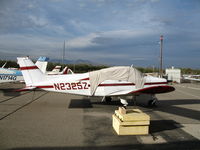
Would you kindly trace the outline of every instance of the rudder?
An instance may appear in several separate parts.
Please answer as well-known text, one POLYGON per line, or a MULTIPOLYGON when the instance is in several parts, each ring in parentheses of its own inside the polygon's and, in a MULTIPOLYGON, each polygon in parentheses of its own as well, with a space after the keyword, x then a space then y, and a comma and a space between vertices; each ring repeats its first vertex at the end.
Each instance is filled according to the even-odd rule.
POLYGON ((37 66, 27 57, 19 57, 18 58, 17 57, 18 63, 20 67, 20 71, 21 69, 26 85, 27 86, 31 86, 35 83, 40 82, 45 80, 45 76, 37 66))

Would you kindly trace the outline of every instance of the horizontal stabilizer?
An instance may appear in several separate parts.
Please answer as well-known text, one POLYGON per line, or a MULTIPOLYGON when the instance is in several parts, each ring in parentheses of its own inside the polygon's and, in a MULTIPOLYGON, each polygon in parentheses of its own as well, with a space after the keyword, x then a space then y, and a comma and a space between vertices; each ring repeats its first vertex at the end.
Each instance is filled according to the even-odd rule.
POLYGON ((13 91, 18 92, 27 91, 32 90, 37 88, 35 87, 26 87, 24 88, 23 88, 15 90, 13 91))

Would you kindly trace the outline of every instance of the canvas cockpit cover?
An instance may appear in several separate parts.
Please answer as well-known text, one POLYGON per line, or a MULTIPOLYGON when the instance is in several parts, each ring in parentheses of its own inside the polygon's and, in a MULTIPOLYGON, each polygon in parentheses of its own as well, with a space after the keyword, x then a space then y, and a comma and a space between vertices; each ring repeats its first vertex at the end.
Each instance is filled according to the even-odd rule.
POLYGON ((136 88, 138 89, 143 87, 145 82, 142 73, 135 68, 127 66, 120 66, 116 67, 112 67, 91 72, 89 74, 90 83, 91 95, 94 95, 95 91, 99 84, 106 80, 116 80, 127 81, 135 84, 136 88))

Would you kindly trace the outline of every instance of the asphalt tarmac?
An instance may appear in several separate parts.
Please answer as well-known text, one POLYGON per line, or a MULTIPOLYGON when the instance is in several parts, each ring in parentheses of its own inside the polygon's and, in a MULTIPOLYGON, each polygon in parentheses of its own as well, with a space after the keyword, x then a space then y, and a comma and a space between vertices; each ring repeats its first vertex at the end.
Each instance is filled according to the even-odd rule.
POLYGON ((146 106, 148 97, 147 95, 137 97, 137 102, 135 107, 131 101, 130 102, 128 108, 139 108, 151 116, 150 131, 150 135, 140 136, 118 136, 112 128, 112 115, 117 108, 121 105, 119 101, 115 99, 109 103, 101 102, 101 98, 92 98, 80 96, 65 94, 42 91, 13 92, 12 89, 20 88, 25 85, 21 83, 6 83, 0 85, 0 149, 19 150, 23 149, 36 150, 40 149, 45 150, 61 149, 72 150, 94 150, 103 150, 112 149, 116 150, 123 149, 158 149, 160 150, 165 149, 169 150, 170 149, 193 149, 200 150, 200 84, 179 84, 175 85, 176 91, 170 93, 157 95, 158 101, 157 107, 150 107, 146 106))

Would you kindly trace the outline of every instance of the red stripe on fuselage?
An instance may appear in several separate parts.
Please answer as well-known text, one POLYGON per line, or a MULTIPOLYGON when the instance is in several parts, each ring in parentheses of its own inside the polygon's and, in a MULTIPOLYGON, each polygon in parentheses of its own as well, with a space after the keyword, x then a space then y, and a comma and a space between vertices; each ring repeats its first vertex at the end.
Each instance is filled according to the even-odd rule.
POLYGON ((133 83, 118 83, 114 84, 99 84, 99 86, 132 86, 136 84, 133 83))
MULTIPOLYGON (((99 84, 99 86, 132 86, 136 84, 133 83, 115 83, 117 84, 114 83, 112 84, 99 84)), ((146 83, 143 85, 154 85, 163 84, 167 84, 167 82, 155 82, 153 83, 146 83)))
POLYGON ((35 86, 38 88, 53 88, 53 85, 46 85, 44 86, 35 86))
POLYGON ((149 83, 145 83, 145 85, 149 85, 162 84, 167 84, 167 82, 151 82, 149 83))
POLYGON ((20 67, 20 70, 27 70, 38 69, 38 67, 36 66, 27 66, 25 67, 20 67))
MULTIPOLYGON (((115 83, 111 84, 100 84, 97 86, 132 86, 136 84, 132 83, 118 83, 114 84, 115 83)), ((37 86, 37 88, 52 88, 55 86, 51 85, 40 85, 42 86, 37 86)), ((158 83, 154 82, 156 83, 145 83, 145 85, 149 85, 160 84, 166 84, 166 82, 156 82, 158 83)), ((89 84, 88 86, 90 86, 89 84)))
POLYGON ((80 81, 85 80, 89 80, 89 78, 83 78, 85 79, 80 79, 80 81))

